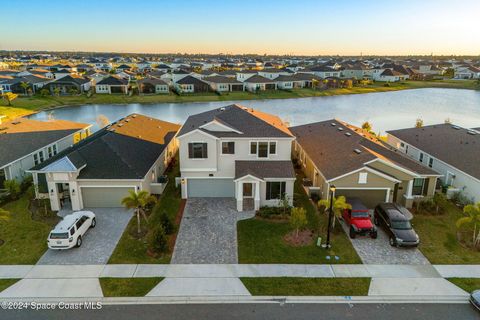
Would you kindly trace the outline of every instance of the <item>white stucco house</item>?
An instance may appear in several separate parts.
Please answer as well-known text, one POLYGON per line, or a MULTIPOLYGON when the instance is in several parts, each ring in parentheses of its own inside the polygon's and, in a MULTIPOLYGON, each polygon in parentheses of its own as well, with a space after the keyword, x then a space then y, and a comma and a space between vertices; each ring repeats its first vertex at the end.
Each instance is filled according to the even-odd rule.
POLYGON ((476 202, 480 201, 480 167, 479 163, 480 155, 480 132, 476 130, 464 128, 450 124, 438 124, 419 128, 413 128, 388 131, 387 142, 399 151, 404 153, 415 160, 441 174, 441 180, 443 184, 456 189, 469 199, 476 202))
POLYGON ((132 191, 145 190, 153 194, 162 194, 167 182, 161 178, 164 172, 177 150, 177 146, 175 136, 181 126, 138 114, 132 114, 98 131, 79 143, 61 152, 44 162, 35 166, 28 171, 32 173, 37 198, 46 198, 50 200, 51 209, 55 211, 63 209, 70 210, 80 210, 84 208, 109 207, 122 207, 121 200, 132 191), (40 188, 41 180, 46 181, 46 188, 40 188))
POLYGON ((182 198, 203 197, 235 197, 238 211, 258 209, 262 206, 278 206, 281 198, 286 195, 292 204, 295 174, 291 160, 291 146, 294 138, 286 126, 278 117, 238 105, 231 105, 195 115, 189 117, 178 134, 181 176, 179 180, 181 184, 182 198))

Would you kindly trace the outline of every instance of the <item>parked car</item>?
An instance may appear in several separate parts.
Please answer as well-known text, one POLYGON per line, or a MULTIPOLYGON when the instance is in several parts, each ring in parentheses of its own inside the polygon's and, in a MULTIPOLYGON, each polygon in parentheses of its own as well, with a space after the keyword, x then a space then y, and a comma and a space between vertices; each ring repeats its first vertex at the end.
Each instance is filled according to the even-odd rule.
POLYGON ((90 211, 78 211, 64 217, 62 221, 60 221, 50 233, 47 241, 49 249, 69 249, 75 247, 80 247, 82 243, 85 234, 89 228, 94 228, 96 224, 95 214, 90 211))
POLYGON ((475 306, 479 311, 480 309, 480 289, 478 290, 474 290, 471 294, 469 299, 472 305, 475 306))
POLYGON ((381 203, 375 208, 374 215, 374 223, 378 226, 382 226, 386 231, 389 236, 389 241, 391 246, 418 246, 419 242, 419 238, 410 221, 413 216, 407 209, 400 205, 393 203, 381 203))
POLYGON ((362 203, 360 199, 356 198, 348 198, 347 201, 352 207, 351 209, 345 209, 342 215, 343 218, 349 227, 349 235, 352 239, 356 237, 356 235, 370 235, 371 238, 376 239, 377 237, 377 228, 373 225, 369 211, 369 209, 362 203))

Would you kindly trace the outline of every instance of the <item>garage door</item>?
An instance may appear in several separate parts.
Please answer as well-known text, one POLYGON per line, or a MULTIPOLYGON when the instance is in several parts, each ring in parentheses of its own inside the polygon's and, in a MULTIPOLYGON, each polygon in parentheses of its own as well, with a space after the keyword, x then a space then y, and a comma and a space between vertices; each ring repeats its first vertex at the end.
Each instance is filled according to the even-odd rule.
POLYGON ((134 187, 107 187, 109 188, 101 187, 82 187, 81 190, 84 207, 122 207, 121 201, 124 197, 128 195, 128 190, 134 190, 134 187))
POLYGON ((187 186, 188 197, 234 197, 234 184, 233 179, 188 179, 187 186))
POLYGON ((342 195, 348 198, 353 197, 359 198, 363 204, 369 208, 373 209, 378 203, 385 202, 387 190, 369 190, 347 189, 338 189, 334 192, 337 197, 342 195))

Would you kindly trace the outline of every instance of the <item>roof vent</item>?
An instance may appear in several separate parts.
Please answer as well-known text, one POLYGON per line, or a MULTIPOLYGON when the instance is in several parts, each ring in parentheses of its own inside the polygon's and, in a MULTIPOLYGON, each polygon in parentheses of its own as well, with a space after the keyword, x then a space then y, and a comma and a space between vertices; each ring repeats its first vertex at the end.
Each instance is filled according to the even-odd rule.
POLYGON ((476 135, 477 133, 475 131, 469 130, 466 132, 471 135, 476 135))
POLYGON ((350 132, 347 132, 346 131, 345 136, 350 137, 351 135, 351 133, 350 132))
POLYGON ((15 121, 10 124, 15 125, 22 123, 19 121, 15 121))
POLYGON ((345 130, 341 127, 338 127, 337 129, 338 131, 342 131, 345 130))
POLYGON ((127 122, 129 122, 131 120, 127 118, 127 119, 124 120, 127 122))
POLYGON ((135 114, 133 114, 132 117, 135 118, 138 116, 135 114))
POLYGON ((354 152, 357 154, 361 154, 362 151, 358 149, 354 149, 354 152))
POLYGON ((460 127, 455 125, 452 125, 452 127, 453 129, 460 130, 460 127))
POLYGON ((120 123, 116 126, 121 127, 124 125, 121 123, 120 123))
POLYGON ((222 107, 218 110, 223 111, 227 110, 226 109, 225 107, 222 107))
POLYGON ((333 123, 332 121, 331 126, 336 126, 336 123, 333 123))

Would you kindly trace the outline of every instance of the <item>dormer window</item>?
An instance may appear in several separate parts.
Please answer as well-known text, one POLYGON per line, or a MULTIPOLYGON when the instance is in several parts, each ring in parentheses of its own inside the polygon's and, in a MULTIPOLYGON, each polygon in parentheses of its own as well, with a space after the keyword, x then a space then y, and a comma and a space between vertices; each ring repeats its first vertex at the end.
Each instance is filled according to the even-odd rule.
POLYGON ((208 158, 207 145, 207 143, 199 142, 195 142, 193 143, 189 143, 188 146, 189 158, 192 159, 204 159, 208 158))

